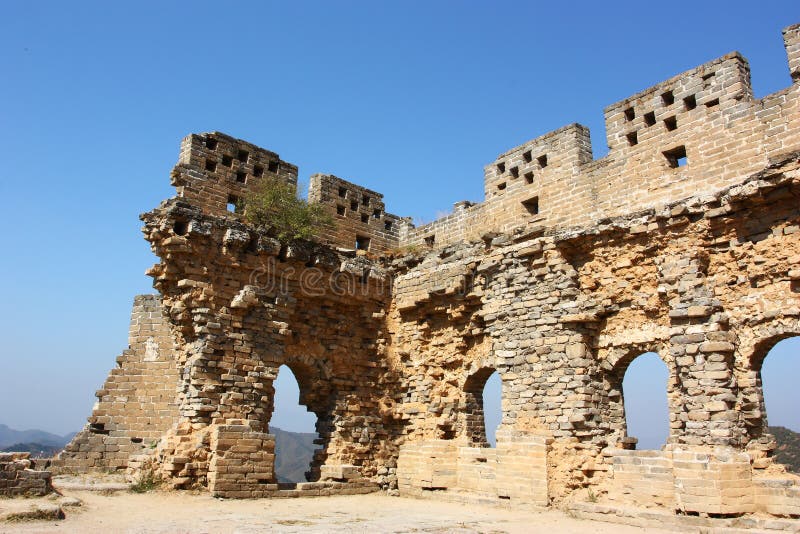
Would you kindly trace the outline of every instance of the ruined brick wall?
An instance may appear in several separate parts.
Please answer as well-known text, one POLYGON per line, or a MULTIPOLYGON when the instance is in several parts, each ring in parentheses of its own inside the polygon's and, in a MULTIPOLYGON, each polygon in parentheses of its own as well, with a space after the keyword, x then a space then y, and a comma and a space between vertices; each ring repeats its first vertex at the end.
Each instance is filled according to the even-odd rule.
POLYGON ((33 463, 30 459, 30 453, 24 452, 0 452, 0 497, 27 496, 43 496, 53 491, 51 480, 52 476, 50 472, 33 469, 33 463))
MULTIPOLYGON (((309 471, 314 484, 296 487, 301 492, 369 491, 380 486, 423 495, 428 490, 537 503, 562 503, 587 495, 646 506, 673 506, 690 513, 731 514, 757 512, 796 514, 800 482, 771 461, 775 442, 768 433, 759 373, 769 348, 785 337, 800 335, 800 119, 796 85, 757 101, 752 98, 746 62, 734 53, 676 77, 606 109, 610 155, 592 162, 587 129, 573 124, 511 150, 486 168, 486 203, 457 205, 454 214, 427 226, 380 233, 380 217, 388 221, 380 195, 326 174, 314 177, 310 199, 336 210, 343 199, 347 224, 319 241, 283 244, 222 209, 223 187, 191 191, 177 179, 178 196, 143 216, 145 234, 160 262, 150 269, 175 351, 175 424, 164 428, 156 447, 132 464, 153 467, 176 488, 205 487, 217 495, 235 497, 284 496, 274 477, 273 438, 268 433, 278 366, 288 364, 299 381, 301 401, 315 414, 322 445, 309 471), (637 355, 656 351, 668 369, 669 440, 664 450, 649 454, 629 450, 635 439, 627 433, 622 378, 637 355), (481 392, 494 371, 502 378, 503 416, 496 449, 487 449, 481 392), (418 252, 367 255, 345 246, 366 231, 379 252, 394 243, 423 246, 418 252), (689 164, 677 165, 685 150, 689 164), (369 210, 381 210, 373 223, 369 210)), ((80 466, 120 465, 126 453, 89 428, 70 447, 80 466)), ((123 404, 105 420, 99 411, 91 422, 106 430, 125 421, 129 411, 123 404)), ((798 26, 784 32, 792 68, 796 70, 798 26)), ((205 134, 184 141, 206 156, 205 134)), ((198 171, 181 162, 172 177, 198 171)), ((120 384, 139 368, 122 366, 120 384)))
MULTIPOLYGON (((348 255, 311 243, 295 243, 288 247, 248 226, 226 218, 215 217, 175 199, 144 216, 146 236, 162 261, 149 271, 161 295, 177 346, 177 361, 183 371, 179 385, 178 402, 181 422, 166 435, 157 453, 165 474, 179 487, 203 485, 217 478, 212 469, 223 464, 219 458, 231 459, 228 450, 215 450, 211 437, 219 424, 240 428, 246 439, 268 441, 267 429, 273 410, 273 382, 281 365, 288 365, 299 382, 301 402, 317 415, 317 429, 322 443, 311 470, 313 479, 320 476, 320 466, 357 465, 364 476, 374 476, 392 456, 393 419, 381 416, 378 405, 384 391, 394 389, 382 353, 386 340, 382 320, 387 297, 385 271, 351 251, 348 255)), ((256 471, 239 489, 253 496, 263 495, 274 481, 269 469, 256 471)))
POLYGON ((173 338, 162 313, 161 299, 154 295, 140 295, 134 298, 129 335, 129 346, 117 359, 117 367, 112 370, 102 387, 96 392, 97 400, 87 424, 73 439, 53 462, 53 470, 65 472, 82 472, 93 469, 114 470, 126 469, 128 457, 152 447, 177 420, 178 414, 175 398, 179 372, 174 356, 173 338))
MULTIPOLYGON (((555 438, 548 451, 550 498, 559 499, 578 488, 610 478, 615 449, 626 442, 622 378, 633 357, 655 350, 669 367, 670 446, 700 457, 722 446, 721 458, 737 458, 733 451, 747 450, 756 467, 766 468, 770 442, 758 376, 765 352, 782 338, 800 333, 797 260, 800 249, 800 158, 793 152, 737 186, 703 197, 696 197, 575 231, 497 236, 491 243, 444 247, 396 276, 394 305, 387 319, 396 321, 393 344, 408 390, 397 408, 407 421, 407 436, 422 447, 432 438, 475 442, 470 423, 470 377, 487 375, 486 368, 499 371, 503 382, 503 428, 550 433, 555 438)), ((688 506, 726 513, 728 508, 701 499, 688 506)), ((749 494, 740 510, 752 511, 754 482, 743 490, 749 494)), ((689 476, 676 470, 675 479, 689 476)), ((716 484, 709 473, 706 484, 716 484)))

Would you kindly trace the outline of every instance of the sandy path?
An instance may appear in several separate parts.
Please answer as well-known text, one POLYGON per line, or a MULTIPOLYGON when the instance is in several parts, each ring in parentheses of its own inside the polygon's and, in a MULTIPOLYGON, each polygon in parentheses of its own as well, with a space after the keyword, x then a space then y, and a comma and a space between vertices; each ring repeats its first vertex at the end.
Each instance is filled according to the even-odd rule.
POLYGON ((372 495, 293 499, 249 500, 219 500, 206 495, 166 492, 153 492, 145 494, 118 493, 111 495, 74 491, 67 494, 83 500, 83 507, 66 509, 67 519, 55 522, 0 523, 0 532, 51 533, 241 533, 264 532, 326 532, 373 533, 377 532, 496 533, 504 532, 517 533, 544 532, 550 534, 584 532, 618 534, 665 531, 614 524, 573 519, 558 511, 541 512, 392 497, 376 494, 372 495))

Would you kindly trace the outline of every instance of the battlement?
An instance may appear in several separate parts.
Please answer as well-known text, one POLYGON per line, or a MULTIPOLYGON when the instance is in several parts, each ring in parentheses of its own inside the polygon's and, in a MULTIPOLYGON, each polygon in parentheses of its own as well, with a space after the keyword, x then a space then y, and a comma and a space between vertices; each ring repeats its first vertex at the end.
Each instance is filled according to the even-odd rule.
POLYGON ((679 75, 610 106, 605 109, 605 124, 609 149, 613 151, 632 150, 640 144, 667 143, 710 118, 709 114, 717 107, 730 111, 740 105, 747 107, 753 97, 748 63, 739 53, 732 53, 679 75))
MULTIPOLYGON (((456 203, 453 213, 416 229, 409 219, 386 213, 382 195, 332 175, 316 174, 311 177, 309 202, 322 204, 337 223, 334 229, 322 231, 319 240, 337 247, 369 250, 376 253, 407 246, 439 246, 478 239, 493 232, 503 232, 531 224, 551 228, 586 224, 731 186, 768 164, 771 157, 800 148, 800 24, 786 28, 783 33, 793 85, 759 100, 752 95, 749 64, 738 52, 731 53, 682 73, 604 109, 608 155, 594 160, 589 129, 573 123, 508 150, 484 168, 484 201, 456 203)), ((253 179, 269 174, 296 186, 298 169, 275 154, 244 141, 216 132, 189 136, 183 141, 180 160, 171 176, 180 196, 216 216, 235 209, 253 179)))
POLYGON ((749 64, 738 52, 731 53, 678 75, 607 107, 604 113, 609 153, 601 159, 593 160, 589 129, 575 123, 534 139, 505 152, 485 167, 484 202, 457 205, 453 213, 425 226, 410 230, 400 244, 441 246, 461 241, 474 241, 491 232, 501 232, 532 224, 552 228, 586 224, 731 186, 768 164, 771 157, 800 148, 800 24, 783 30, 793 86, 758 100, 752 94, 749 64))
POLYGON ((485 200, 491 200, 527 189, 531 186, 541 187, 542 183, 557 181, 559 177, 566 177, 576 172, 579 167, 593 160, 589 129, 579 124, 571 124, 525 143, 502 154, 493 162, 484 168, 485 200))
POLYGON ((179 196, 200 207, 208 214, 221 215, 234 210, 248 190, 253 181, 264 176, 272 176, 296 187, 298 174, 297 166, 282 160, 276 153, 264 149, 245 141, 217 132, 191 134, 183 139, 178 163, 172 171, 171 182, 177 189, 179 196))
POLYGON ((324 206, 334 219, 335 225, 318 237, 336 247, 380 252, 398 247, 400 239, 410 225, 408 220, 386 212, 382 194, 355 184, 333 175, 321 174, 313 174, 310 179, 308 201, 324 206))

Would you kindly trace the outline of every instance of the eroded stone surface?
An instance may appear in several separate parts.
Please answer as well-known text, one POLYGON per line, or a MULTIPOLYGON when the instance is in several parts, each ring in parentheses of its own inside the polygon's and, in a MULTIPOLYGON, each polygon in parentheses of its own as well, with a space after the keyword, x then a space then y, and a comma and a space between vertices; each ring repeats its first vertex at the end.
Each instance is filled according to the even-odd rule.
MULTIPOLYGON (((173 178, 179 194, 143 216, 145 236, 161 261, 148 271, 161 298, 147 301, 159 310, 153 332, 142 332, 106 387, 88 427, 61 458, 77 468, 126 467, 132 475, 150 470, 176 488, 205 487, 218 496, 251 497, 365 492, 380 488, 421 495, 434 492, 545 505, 584 499, 658 507, 689 514, 800 513, 800 480, 772 462, 773 439, 768 434, 759 374, 765 354, 777 341, 800 333, 800 84, 759 100, 753 98, 745 59, 733 53, 678 76, 606 109, 610 155, 593 162, 586 128, 572 125, 510 150, 486 168, 486 201, 477 205, 459 204, 453 215, 421 228, 383 211, 381 195, 325 174, 313 180, 310 198, 325 205, 342 224, 314 242, 278 243, 267 229, 249 227, 225 202, 243 196, 251 180, 266 173, 295 184, 298 169, 270 152, 216 132, 187 136, 173 178), (299 381, 301 402, 317 415, 321 446, 309 471, 310 484, 284 489, 274 478, 274 439, 266 432, 273 409, 273 380, 284 363, 299 381), (622 379, 631 360, 645 351, 657 352, 669 369, 670 437, 663 451, 632 451, 625 425, 622 379), (139 419, 132 421, 118 376, 132 378, 145 389, 168 387, 174 394, 150 403, 138 399, 141 418, 158 417, 146 446, 130 447, 139 419), (495 449, 486 448, 480 392, 494 370, 502 377, 503 417, 495 449), (161 380, 149 380, 162 358, 161 380)), ((790 64, 795 71, 800 33, 793 26, 784 32, 790 64)))

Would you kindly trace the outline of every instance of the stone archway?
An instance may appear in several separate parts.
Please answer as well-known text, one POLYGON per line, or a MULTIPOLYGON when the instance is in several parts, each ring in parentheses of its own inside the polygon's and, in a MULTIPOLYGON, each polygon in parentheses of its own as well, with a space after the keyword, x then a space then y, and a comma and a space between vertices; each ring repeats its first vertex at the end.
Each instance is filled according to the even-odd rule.
POLYGON ((463 432, 469 443, 473 446, 486 447, 491 446, 486 435, 484 412, 484 401, 483 396, 485 387, 489 378, 497 372, 493 367, 486 366, 479 369, 473 373, 466 379, 464 387, 463 422, 463 432))
MULTIPOLYGON (((277 378, 279 367, 286 366, 290 371, 296 381, 299 391, 298 403, 316 416, 315 430, 317 435, 316 442, 318 446, 314 451, 306 476, 307 481, 314 481, 319 480, 322 468, 328 455, 328 447, 334 432, 335 390, 326 365, 321 360, 304 355, 288 357, 280 365, 276 367, 274 376, 277 378)), ((268 426, 275 409, 274 397, 275 391, 271 383, 270 388, 269 411, 270 417, 266 424, 268 426)))
POLYGON ((746 329, 742 329, 737 332, 739 343, 736 354, 735 367, 736 376, 740 386, 737 404, 737 408, 747 449, 757 465, 767 462, 775 447, 774 437, 768 432, 768 424, 761 372, 765 360, 770 352, 779 342, 800 335, 800 320, 793 317, 784 317, 746 329))
POLYGON ((603 384, 605 392, 604 423, 609 433, 609 445, 625 448, 635 448, 637 439, 629 433, 626 409, 626 401, 623 383, 629 369, 634 361, 647 354, 655 354, 667 369, 666 391, 668 418, 668 432, 667 443, 672 433, 671 423, 677 416, 674 398, 678 395, 678 383, 674 365, 671 359, 663 356, 669 352, 665 343, 655 343, 653 344, 637 344, 632 346, 618 347, 605 351, 602 366, 605 370, 603 384))

